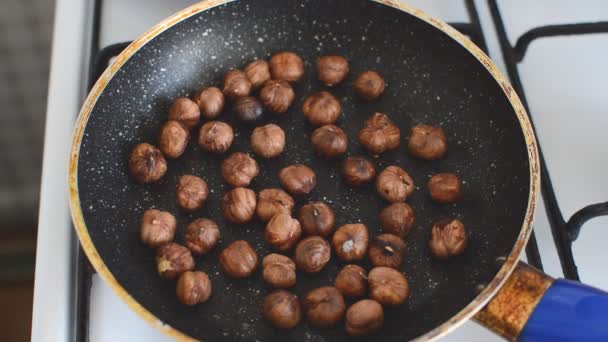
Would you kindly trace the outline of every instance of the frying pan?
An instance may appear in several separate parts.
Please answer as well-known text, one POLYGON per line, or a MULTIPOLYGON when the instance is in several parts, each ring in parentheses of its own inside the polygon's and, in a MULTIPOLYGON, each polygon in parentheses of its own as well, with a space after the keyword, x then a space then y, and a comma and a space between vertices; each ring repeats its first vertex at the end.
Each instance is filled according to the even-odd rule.
MULTIPOLYGON (((308 141, 312 130, 299 111, 303 97, 313 92, 326 89, 315 77, 313 61, 322 54, 344 54, 352 65, 346 82, 329 90, 341 100, 343 113, 337 124, 346 131, 350 139, 347 155, 366 154, 355 138, 364 120, 375 112, 387 113, 406 135, 414 124, 425 123, 442 126, 448 136, 449 150, 443 161, 427 162, 411 158, 405 151, 405 137, 398 149, 374 159, 377 169, 399 164, 411 174, 418 188, 408 201, 416 212, 416 225, 408 238, 407 258, 401 270, 409 279, 411 296, 403 306, 385 309, 384 329, 369 338, 386 341, 429 340, 442 336, 476 314, 478 319, 508 338, 523 337, 520 332, 544 292, 560 283, 516 262, 529 236, 539 185, 537 146, 529 120, 516 94, 488 57, 456 30, 439 20, 395 1, 339 0, 244 0, 236 1, 216 0, 199 3, 160 23, 130 45, 97 81, 82 109, 75 130, 69 170, 70 202, 74 224, 84 251, 99 274, 135 312, 167 334, 181 340, 198 339, 206 341, 239 340, 251 341, 284 340, 344 341, 349 339, 342 326, 318 330, 303 322, 294 329, 279 332, 261 318, 261 302, 270 289, 264 285, 259 271, 248 279, 236 280, 226 277, 218 267, 218 253, 237 238, 250 241, 260 257, 271 251, 263 239, 264 223, 256 221, 242 225, 229 224, 221 215, 220 198, 229 188, 222 180, 219 166, 223 157, 202 152, 193 140, 180 160, 170 160, 167 175, 157 184, 138 185, 129 177, 126 160, 132 147, 139 142, 156 142, 157 132, 166 119, 168 105, 178 96, 191 96, 200 86, 219 85, 224 71, 283 50, 295 51, 303 57, 307 73, 295 86, 297 101, 285 116, 266 115, 259 124, 275 122, 284 128, 288 139, 284 154, 270 161, 258 159, 261 171, 250 187, 256 191, 278 186, 277 171, 292 163, 308 164, 318 175, 318 187, 309 195, 296 197, 297 206, 312 200, 325 200, 335 209, 337 224, 364 222, 372 235, 380 233, 378 214, 385 205, 370 186, 355 188, 344 186, 338 173, 340 160, 324 160, 314 155, 308 141), (177 242, 182 241, 186 224, 198 217, 209 217, 221 225, 221 245, 210 254, 196 259, 197 268, 209 273, 214 289, 209 303, 190 308, 177 303, 174 282, 161 280, 156 273, 154 252, 139 242, 139 220, 145 210, 153 207, 172 212, 178 218, 177 242), (459 217, 468 229, 471 241, 464 255, 443 263, 432 260, 427 247, 432 221, 447 217, 459 217), (178 210, 174 195, 177 178, 186 172, 204 177, 212 191, 206 206, 191 215, 178 210), (433 204, 424 189, 431 174, 455 171, 464 181, 464 197, 454 205, 433 204), (388 86, 380 101, 365 103, 353 96, 352 82, 356 74, 369 68, 379 71, 385 78, 388 86)), ((341 264, 333 254, 331 263, 318 275, 299 275, 294 292, 300 296, 315 287, 331 284, 341 264)), ((236 123, 228 111, 219 118, 235 127, 236 139, 229 152, 251 152, 248 139, 253 127, 236 123)), ((537 331, 527 327, 530 337, 537 331)))

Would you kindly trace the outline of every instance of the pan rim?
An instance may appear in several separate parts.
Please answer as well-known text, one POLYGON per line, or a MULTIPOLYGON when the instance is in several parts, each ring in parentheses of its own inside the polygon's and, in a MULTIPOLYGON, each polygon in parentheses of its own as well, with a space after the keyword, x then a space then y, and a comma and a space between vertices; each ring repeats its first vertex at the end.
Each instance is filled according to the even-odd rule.
MULTIPOLYGON (((510 102, 519 122, 526 143, 530 173, 530 187, 526 212, 519 235, 511 251, 493 280, 468 304, 449 319, 414 340, 418 341, 432 341, 446 335, 474 316, 502 287, 518 263, 519 257, 526 245, 532 230, 532 223, 540 190, 540 168, 536 138, 528 115, 521 101, 507 79, 486 54, 467 37, 440 19, 435 18, 420 10, 395 0, 369 0, 407 13, 441 31, 457 42, 479 61, 497 82, 510 102)), ((197 340, 163 322, 136 300, 120 285, 99 254, 89 234, 81 208, 78 186, 78 164, 81 143, 88 120, 98 99, 109 82, 125 63, 142 47, 161 33, 192 16, 209 9, 236 0, 206 0, 186 8, 157 24, 130 44, 103 73, 91 89, 79 113, 73 133, 68 170, 69 203, 73 224, 82 248, 96 271, 120 299, 124 302, 141 318, 167 335, 179 341, 195 341, 197 340)))

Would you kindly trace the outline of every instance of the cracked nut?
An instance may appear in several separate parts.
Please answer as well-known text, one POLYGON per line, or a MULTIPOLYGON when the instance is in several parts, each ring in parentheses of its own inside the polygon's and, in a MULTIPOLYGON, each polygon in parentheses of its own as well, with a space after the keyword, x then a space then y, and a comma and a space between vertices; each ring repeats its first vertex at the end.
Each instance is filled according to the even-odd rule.
POLYGON ((288 288, 293 287, 296 283, 296 264, 288 257, 283 255, 272 253, 263 258, 262 264, 263 272, 263 278, 266 283, 275 288, 288 288))
POLYGON ((368 183, 372 181, 376 175, 376 171, 373 163, 364 157, 360 156, 355 156, 353 157, 348 157, 342 164, 341 172, 344 180, 348 185, 355 186, 359 186, 368 183))
POLYGON ((400 305, 406 300, 409 295, 409 285, 406 277, 401 273, 393 268, 385 267, 374 267, 368 274, 368 278, 370 297, 383 305, 392 306, 400 305))
POLYGON ((369 239, 367 227, 363 224, 346 224, 337 229, 333 236, 332 241, 333 246, 336 253, 341 260, 349 262, 363 259, 367 251, 369 239))
POLYGON ((432 199, 439 203, 452 203, 458 200, 462 196, 461 187, 461 180, 456 174, 450 173, 440 173, 432 176, 427 185, 432 199))
POLYGON ((178 279, 176 287, 176 294, 179 301, 184 305, 193 306, 197 304, 206 302, 210 298, 212 291, 212 284, 207 274, 202 271, 186 271, 178 279))
POLYGON ((245 67, 244 72, 247 77, 253 89, 257 89, 263 84, 271 78, 269 66, 268 62, 264 60, 256 60, 251 62, 245 67))
POLYGON ((462 222, 456 219, 446 219, 437 222, 433 225, 429 242, 429 247, 434 258, 441 260, 446 260, 451 257, 459 255, 463 253, 467 245, 468 240, 464 225, 462 222))
POLYGON ((385 87, 385 83, 383 78, 375 71, 365 71, 357 77, 354 84, 354 88, 356 93, 363 99, 369 101, 377 99, 384 91, 385 87))
POLYGON ((176 194, 178 204, 185 212, 193 212, 201 208, 208 198, 209 190, 206 182, 202 178, 191 175, 184 175, 179 178, 176 194))
POLYGON ((344 131, 337 126, 332 124, 328 125, 325 125, 314 130, 311 136, 311 143, 316 153, 322 157, 331 158, 341 156, 346 152, 348 145, 348 140, 344 131))
POLYGON ((264 107, 265 107, 271 112, 279 114, 285 113, 293 103, 295 96, 294 91, 289 82, 282 80, 270 80, 265 82, 259 94, 259 98, 264 107))
POLYGON ((219 261, 222 268, 227 275, 234 278, 244 278, 250 276, 256 269, 258 262, 258 258, 256 253, 249 243, 243 240, 237 240, 224 249, 220 254, 219 261))
POLYGON ((383 326, 384 316, 382 307, 376 300, 364 299, 355 303, 349 307, 346 313, 345 324, 346 333, 352 336, 362 336, 371 334, 379 330, 383 326))
POLYGON ((304 64, 300 56, 293 52, 281 52, 272 56, 269 63, 272 79, 279 80, 284 80, 290 82, 298 81, 304 75, 304 64))
POLYGON ((184 97, 180 97, 173 102, 169 108, 169 114, 168 119, 177 121, 184 125, 186 128, 190 129, 196 126, 199 122, 201 113, 199 107, 196 102, 184 97))
POLYGON ((408 172, 397 166, 388 166, 377 176, 376 183, 377 191, 380 196, 387 201, 392 203, 399 202, 404 202, 407 198, 414 190, 414 183, 408 172))
POLYGON ((370 244, 368 253, 372 266, 383 266, 398 269, 402 263, 406 252, 406 244, 400 237, 390 234, 382 234, 373 238, 370 244))
POLYGON ((330 327, 335 325, 341 320, 344 315, 346 308, 345 302, 342 294, 334 286, 325 286, 313 290, 307 293, 303 300, 303 305, 306 318, 311 325, 317 327, 330 327))
POLYGON ((250 96, 246 96, 244 97, 240 97, 235 100, 233 104, 233 112, 237 118, 239 120, 244 123, 254 123, 259 120, 262 116, 264 112, 262 104, 254 97, 250 96))
POLYGON ((251 147, 254 153, 266 159, 274 158, 280 155, 283 151, 285 147, 285 133, 280 127, 274 124, 270 124, 253 129, 251 137, 251 147))
POLYGON ((300 241, 297 245, 294 254, 294 260, 299 270, 308 273, 316 273, 321 271, 329 261, 331 253, 329 243, 324 239, 318 236, 311 236, 300 241))
POLYGON ((380 214, 380 222, 385 232, 404 238, 408 235, 415 221, 414 213, 411 207, 406 203, 398 202, 390 205, 383 209, 380 214))
POLYGON ((317 182, 315 173, 309 167, 300 164, 296 164, 281 169, 278 175, 279 180, 282 187, 292 194, 301 195, 310 193, 314 188, 317 182))
POLYGON ((306 235, 318 235, 323 237, 327 237, 333 233, 333 231, 335 220, 335 216, 333 211, 325 202, 311 202, 302 206, 299 211, 299 220, 306 235))
POLYGON ((178 158, 183 154, 188 144, 189 136, 189 132, 187 128, 179 122, 174 120, 169 120, 162 126, 159 138, 159 148, 164 155, 170 158, 178 158))
MULTIPOLYGON (((225 104, 225 100, 224 95, 220 89, 216 87, 208 87, 200 90, 194 97, 195 102, 197 103, 200 110, 200 114, 207 119, 213 119, 219 116, 223 109, 225 104)), ((194 125, 189 128, 195 127, 194 125)))
POLYGON ((231 126, 223 122, 217 121, 209 121, 200 128, 198 143, 202 149, 208 152, 220 154, 226 152, 230 147, 234 138, 234 134, 231 126))
POLYGON ((329 55, 327 56, 323 56, 317 59, 316 67, 318 79, 323 83, 328 86, 333 86, 337 84, 342 82, 346 77, 349 71, 349 63, 344 57, 335 55, 329 55))
POLYGON ((133 148, 128 163, 128 167, 131 175, 138 183, 145 184, 156 182, 164 176, 167 170, 167 163, 161 151, 152 145, 147 143, 140 143, 133 148))
POLYGON ((194 255, 204 255, 211 251, 217 244, 220 238, 220 232, 216 223, 210 219, 204 218, 200 218, 188 224, 185 236, 185 244, 194 255))
POLYGON ((140 237, 143 243, 150 247, 155 248, 172 241, 174 237, 176 229, 176 218, 170 213, 165 211, 161 211, 157 209, 148 209, 144 214, 141 220, 140 237))
POLYGON ((301 226, 297 219, 292 218, 290 214, 280 213, 270 219, 265 228, 265 240, 275 249, 282 252, 290 250, 297 242, 301 236, 301 226))
POLYGON ((176 243, 170 242, 158 248, 156 253, 157 271, 162 278, 172 280, 176 278, 185 271, 190 271, 194 269, 195 265, 193 258, 189 249, 176 243))
POLYGON ((256 205, 256 197, 255 192, 249 189, 241 187, 237 187, 225 194, 222 199, 222 205, 224 217, 231 223, 241 224, 250 221, 255 213, 256 205))
POLYGON ((235 152, 223 161, 221 168, 223 177, 226 182, 233 187, 247 187, 251 182, 259 173, 258 163, 246 153, 239 152, 235 152))
POLYGON ((240 70, 236 69, 232 69, 227 72, 224 76, 224 83, 223 94, 230 98, 236 98, 248 96, 251 90, 252 85, 244 72, 240 70))
POLYGON ((330 93, 325 91, 319 92, 308 96, 304 101, 302 107, 302 112, 311 125, 316 126, 320 126, 335 123, 340 115, 341 113, 341 107, 340 103, 336 97, 330 93))
POLYGON ((297 296, 285 290, 276 290, 265 297, 263 305, 263 317, 267 320, 275 327, 283 329, 290 329, 295 327, 301 321, 301 307, 297 296))
POLYGON ((398 148, 400 143, 400 129, 392 122, 388 116, 382 113, 375 113, 372 117, 365 121, 364 126, 359 132, 359 141, 369 152, 375 155, 378 155, 384 152, 398 148))
POLYGON ((259 192, 257 201, 256 214, 259 220, 264 222, 268 221, 277 214, 283 213, 291 215, 295 204, 294 200, 291 196, 281 189, 266 189, 259 192))
POLYGON ((360 266, 353 264, 349 264, 340 270, 335 280, 335 286, 345 297, 361 297, 365 295, 367 291, 367 272, 360 266))
POLYGON ((428 125, 417 125, 412 128, 408 144, 408 150, 411 155, 418 158, 428 160, 434 160, 442 158, 447 151, 447 139, 442 128, 428 125))

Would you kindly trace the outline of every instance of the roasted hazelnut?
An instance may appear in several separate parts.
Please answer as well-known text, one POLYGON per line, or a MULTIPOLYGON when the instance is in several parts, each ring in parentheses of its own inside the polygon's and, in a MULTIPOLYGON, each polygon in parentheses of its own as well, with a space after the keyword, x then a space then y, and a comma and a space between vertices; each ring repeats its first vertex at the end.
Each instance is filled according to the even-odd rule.
POLYGON ((301 320, 301 309, 300 304, 296 295, 284 290, 276 290, 265 297, 263 307, 263 312, 264 318, 270 322, 275 327, 283 329, 290 329, 295 327, 301 320))
POLYGON ((262 106, 260 102, 254 97, 248 96, 240 97, 235 100, 233 106, 233 112, 237 118, 239 120, 244 123, 253 123, 260 119, 264 111, 262 106))
POLYGON ((251 62, 245 67, 244 72, 247 77, 253 89, 257 89, 263 84, 271 78, 269 66, 268 62, 264 60, 256 60, 251 62))
POLYGON ((361 260, 364 258, 367 251, 369 239, 367 227, 363 224, 346 224, 337 229, 333 236, 332 241, 333 246, 336 253, 341 260, 349 262, 350 261, 361 260))
POLYGON ((215 153, 225 153, 230 147, 234 138, 234 134, 231 126, 223 122, 217 121, 209 121, 202 126, 199 132, 198 144, 204 151, 215 153))
POLYGON ((240 70, 236 69, 232 69, 224 75, 224 83, 223 94, 230 98, 236 98, 248 96, 251 90, 252 85, 244 72, 240 70))
POLYGON ((304 101, 302 107, 302 112, 311 125, 316 126, 320 126, 335 123, 340 115, 341 113, 341 105, 337 98, 330 93, 325 91, 319 92, 308 96, 304 101))
POLYGON ((263 278, 266 283, 276 288, 288 288, 294 286, 296 283, 296 264, 288 257, 283 255, 272 253, 263 258, 262 264, 263 272, 263 278))
POLYGON ((313 290, 307 293, 303 300, 303 304, 305 315, 308 321, 312 326, 324 328, 334 326, 343 318, 346 308, 344 297, 338 289, 332 286, 325 286, 313 290))
POLYGON ((316 153, 323 157, 331 158, 340 156, 346 152, 348 145, 347 137, 344 131, 337 126, 332 124, 328 125, 325 125, 314 130, 311 136, 311 143, 316 153))
POLYGON ((378 176, 376 180, 377 193, 384 199, 389 202, 403 202, 414 190, 414 184, 412 179, 408 173, 398 166, 389 166, 382 171, 378 176))
POLYGON ((256 268, 258 263, 258 258, 256 253, 249 243, 243 240, 237 240, 231 244, 221 252, 219 257, 220 265, 226 274, 234 278, 245 278, 252 274, 256 268))
POLYGON ((271 218, 271 219, 267 224, 265 230, 265 240, 275 249, 284 252, 290 250, 301 237, 301 226, 297 219, 292 218, 290 214, 280 213, 271 218))
POLYGON ((180 97, 173 102, 169 108, 169 113, 168 120, 174 120, 179 122, 189 129, 195 127, 199 122, 201 113, 198 105, 193 101, 189 99, 184 97, 180 97))
POLYGON ((317 71, 317 76, 319 80, 328 86, 333 86, 343 81, 347 75, 349 71, 349 63, 344 57, 340 56, 332 55, 324 56, 317 59, 316 67, 317 71))
POLYGON ((335 279, 335 286, 345 297, 362 297, 367 291, 367 273, 361 266, 350 264, 341 269, 335 279))
POLYGON ((269 62, 272 79, 293 82, 297 81, 304 75, 304 64, 302 59, 296 53, 290 52, 281 52, 272 56, 269 62))
POLYGON ((265 222, 270 220, 274 216, 281 213, 291 214, 293 210, 295 203, 291 196, 281 189, 276 189, 266 189, 259 192, 257 201, 256 214, 259 220, 265 222))
POLYGON ((133 178, 139 183, 146 184, 155 182, 161 179, 165 174, 167 170, 167 163, 161 151, 152 145, 147 143, 140 143, 133 148, 128 163, 129 170, 133 178))
POLYGON ((183 154, 188 144, 189 136, 189 130, 179 122, 174 120, 170 120, 165 123, 161 129, 159 137, 159 147, 164 155, 170 158, 178 158, 183 154))
POLYGON ((372 117, 365 121, 364 126, 359 133, 359 140, 362 146, 366 148, 371 153, 375 155, 398 148, 400 141, 400 129, 391 121, 387 115, 380 113, 375 113, 372 117))
POLYGON ((222 205, 224 217, 230 222, 239 224, 247 222, 251 220, 254 214, 256 207, 256 197, 255 192, 246 188, 238 187, 224 194, 222 201, 222 205))
POLYGON ((236 152, 232 154, 222 162, 222 175, 226 183, 234 187, 247 187, 251 182, 259 173, 259 167, 257 162, 246 153, 236 152))
POLYGON ((408 144, 408 150, 411 155, 418 158, 428 160, 434 160, 442 158, 445 154, 447 150, 447 139, 442 128, 428 125, 417 125, 412 128, 408 144))
POLYGON ((259 98, 262 104, 270 111, 274 113, 285 113, 294 101, 295 95, 294 91, 289 82, 282 80, 269 80, 264 85, 260 91, 259 98))
POLYGON ((342 167, 341 169, 343 178, 346 183, 353 186, 358 186, 372 181, 376 174, 375 168, 372 162, 365 158, 361 156, 355 156, 353 157, 349 157, 342 163, 342 167))
POLYGON ((406 203, 398 202, 390 205, 383 209, 380 214, 380 222, 384 230, 384 232, 396 235, 402 238, 407 237, 414 223, 415 219, 414 213, 411 207, 406 203))
POLYGON ((176 278, 185 271, 189 271, 194 269, 195 265, 193 258, 188 248, 178 244, 170 242, 159 247, 156 254, 157 268, 158 273, 162 278, 171 280, 176 278))
POLYGON ((204 218, 200 218, 188 224, 185 236, 185 244, 193 254, 200 255, 206 254, 216 246, 220 238, 220 232, 216 223, 210 219, 204 218))
POLYGON ((409 285, 406 277, 400 271, 387 267, 374 267, 368 274, 368 278, 370 297, 383 305, 394 306, 402 304, 406 300, 409 295, 409 285))
POLYGON ((383 308, 376 300, 364 299, 355 303, 349 307, 346 313, 345 324, 346 333, 352 336, 358 336, 369 335, 381 329, 384 319, 383 308))
POLYGON ((283 152, 285 145, 285 133, 280 127, 274 124, 270 124, 253 129, 251 137, 251 147, 254 153, 264 158, 269 159, 279 156, 283 152))
POLYGON ((160 246, 173 240, 176 228, 176 219, 171 213, 154 209, 148 209, 144 214, 141 221, 140 237, 143 243, 150 247, 155 248, 160 246))
POLYGON ((288 166, 280 170, 278 176, 281 186, 291 193, 298 195, 307 194, 311 192, 316 185, 316 174, 309 167, 299 164, 288 166))
POLYGON ((202 271, 185 271, 178 279, 176 287, 176 294, 179 301, 184 305, 193 306, 197 304, 206 302, 210 298, 212 291, 212 284, 207 274, 202 271))
POLYGON ((440 173, 431 177, 427 185, 432 199, 437 202, 442 203, 452 203, 458 200, 461 196, 461 180, 456 174, 450 173, 440 173))
POLYGON ((467 245, 468 240, 464 225, 462 222, 456 219, 446 219, 437 222, 432 226, 431 237, 428 244, 433 257, 440 260, 446 260, 452 256, 456 256, 463 253, 467 245))
POLYGON ((335 216, 333 211, 325 202, 311 202, 302 206, 299 211, 299 220, 306 235, 318 235, 324 237, 332 235, 335 221, 335 216))
POLYGON ((297 245, 294 254, 294 260, 299 270, 308 273, 316 273, 322 270, 329 261, 331 253, 329 243, 324 239, 318 236, 312 236, 301 240, 297 245))
POLYGON ((191 175, 184 175, 179 178, 176 194, 178 204, 184 211, 191 212, 198 210, 203 206, 208 197, 209 191, 207 184, 202 178, 191 175))
POLYGON ((213 119, 220 115, 223 109, 225 104, 225 100, 224 95, 220 89, 216 87, 209 87, 201 89, 195 96, 194 99, 198 105, 200 110, 200 114, 207 119, 213 119))
POLYGON ((365 71, 357 77, 354 84, 354 88, 356 93, 363 99, 369 101, 377 99, 384 91, 385 87, 385 83, 383 78, 375 71, 365 71))
POLYGON ((383 266, 397 269, 402 264, 406 249, 406 244, 400 237, 390 234, 382 234, 373 238, 370 244, 369 251, 369 258, 373 266, 383 266))

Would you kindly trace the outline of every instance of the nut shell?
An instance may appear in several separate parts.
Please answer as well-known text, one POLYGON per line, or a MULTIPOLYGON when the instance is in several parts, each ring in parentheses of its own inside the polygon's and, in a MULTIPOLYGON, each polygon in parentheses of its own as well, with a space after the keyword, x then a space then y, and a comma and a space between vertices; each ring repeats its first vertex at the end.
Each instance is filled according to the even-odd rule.
POLYGON ((313 170, 306 166, 301 164, 288 166, 280 170, 278 176, 281 186, 289 192, 296 195, 302 195, 310 193, 313 190, 317 183, 316 176, 313 170))
POLYGON ((250 221, 253 217, 256 207, 256 199, 255 192, 246 188, 238 187, 224 194, 222 201, 222 205, 224 217, 231 223, 241 224, 250 221))
POLYGON ((196 126, 199 122, 201 113, 198 105, 193 101, 189 99, 184 97, 180 97, 173 102, 169 108, 169 113, 168 120, 175 120, 181 123, 186 127, 190 129, 196 126))
POLYGON ((370 297, 383 305, 392 306, 400 305, 406 300, 409 295, 409 285, 405 276, 395 269, 386 267, 375 267, 369 272, 368 277, 370 297))
POLYGON ((445 260, 453 256, 462 254, 467 246, 468 240, 464 225, 461 221, 454 219, 445 219, 437 222, 433 225, 429 242, 429 246, 432 256, 436 259, 441 260, 445 260))
POLYGON ((293 198, 291 196, 281 189, 266 189, 259 192, 257 201, 256 214, 259 220, 265 222, 270 220, 274 216, 281 213, 291 214, 295 205, 293 198))
POLYGON ((189 249, 176 243, 170 242, 158 248, 156 253, 157 271, 162 278, 172 280, 177 278, 182 272, 193 270, 195 266, 195 264, 189 249))
POLYGON ((298 221, 290 216, 290 214, 280 213, 271 218, 271 219, 267 224, 265 230, 265 240, 275 249, 282 252, 290 250, 300 238, 302 230, 298 221))
POLYGON ((334 286, 324 286, 310 291, 303 299, 303 304, 305 315, 308 321, 312 326, 324 328, 336 325, 342 318, 346 310, 345 302, 342 294, 334 286))
POLYGON ((442 203, 452 203, 457 201, 462 196, 461 184, 461 180, 456 174, 450 173, 440 173, 432 176, 427 185, 431 197, 435 202, 442 203))
POLYGON ((383 324, 384 320, 383 308, 376 300, 365 299, 357 302, 350 306, 346 313, 345 324, 346 333, 352 336, 362 336, 371 334, 380 330, 383 324))
POLYGON ((326 56, 323 56, 317 59, 316 65, 317 75, 318 79, 323 83, 328 86, 333 86, 337 84, 342 82, 346 77, 349 71, 349 63, 344 57, 335 55, 330 55, 326 56))
POLYGON ((341 260, 349 262, 357 260, 361 260, 364 258, 367 251, 369 241, 368 228, 363 224, 346 224, 337 229, 332 238, 332 244, 336 253, 341 260))
POLYGON ((223 177, 226 182, 233 187, 247 187, 251 182, 259 173, 259 168, 258 164, 255 160, 245 153, 239 152, 235 152, 222 162, 221 168, 223 177))
POLYGON ((156 182, 164 176, 167 170, 167 163, 161 151, 152 145, 147 143, 140 143, 133 148, 128 163, 128 167, 131 175, 138 183, 145 184, 156 182))
POLYGON ((378 155, 387 151, 395 149, 400 145, 400 129, 390 120, 388 116, 382 113, 376 113, 364 123, 364 127, 359 131, 359 141, 370 153, 378 155))
POLYGON ((264 107, 274 113, 281 114, 287 112, 287 111, 294 101, 295 95, 294 91, 289 82, 282 80, 269 80, 264 85, 260 91, 259 98, 264 107))
POLYGON ((421 159, 430 160, 434 160, 442 158, 447 153, 447 139, 442 128, 428 125, 417 125, 412 128, 408 144, 408 152, 413 156, 421 159))
POLYGON ((272 253, 263 258, 262 264, 264 281, 271 286, 277 288, 288 288, 293 287, 296 283, 296 265, 290 258, 276 253, 272 253))
POLYGON ((280 155, 283 151, 285 147, 285 133, 280 127, 274 124, 269 124, 254 129, 251 136, 251 147, 254 153, 257 155, 267 159, 274 158, 280 155))
POLYGON ((298 81, 304 75, 304 64, 300 56, 293 52, 281 52, 272 56, 269 63, 272 79, 279 80, 284 80, 290 82, 298 81))
POLYGON ((384 80, 377 72, 373 71, 365 71, 356 78, 354 85, 355 92, 364 100, 371 101, 377 99, 383 93, 385 88, 385 84, 384 80))
POLYGON ((335 286, 345 297, 361 297, 365 295, 367 291, 367 272, 360 266, 353 264, 349 264, 340 270, 335 280, 335 286))
POLYGON ((220 154, 226 152, 230 147, 234 138, 234 134, 231 126, 223 122, 217 121, 209 121, 202 126, 199 132, 198 145, 204 150, 208 152, 220 154))
POLYGON ((304 101, 302 107, 302 112, 311 125, 316 126, 320 126, 335 123, 341 114, 341 107, 340 103, 336 97, 330 93, 325 91, 319 92, 308 96, 304 101))
POLYGON ((299 220, 305 234, 308 235, 318 235, 323 237, 327 237, 333 233, 335 221, 335 216, 333 210, 325 202, 311 202, 301 207, 299 211, 299 220))
POLYGON ((256 89, 263 85, 267 81, 271 78, 269 66, 268 62, 264 60, 255 60, 250 63, 245 67, 244 72, 251 85, 253 89, 256 89))
POLYGON ((185 236, 185 244, 194 255, 204 255, 211 251, 217 244, 220 238, 220 232, 216 223, 210 219, 204 218, 200 218, 188 224, 185 236))
POLYGON ((368 254, 369 254, 369 258, 373 266, 383 266, 398 269, 402 263, 406 252, 406 244, 400 237, 390 234, 382 234, 373 238, 370 244, 368 254))
POLYGON ((284 290, 276 290, 265 297, 263 305, 263 312, 264 318, 270 322, 275 327, 283 329, 290 329, 295 327, 301 321, 301 309, 299 301, 296 295, 284 290))
POLYGON ((179 301, 184 305, 193 306, 197 304, 206 302, 210 298, 212 291, 212 284, 207 274, 202 271, 187 271, 182 273, 177 282, 176 289, 176 294, 179 301))
POLYGON ((178 204, 185 212, 193 212, 201 208, 205 203, 209 194, 209 190, 206 182, 202 178, 192 175, 184 175, 179 178, 176 194, 178 204))
POLYGON ((233 104, 233 112, 237 118, 239 120, 244 123, 250 124, 254 123, 260 119, 264 113, 263 105, 254 97, 250 96, 244 96, 236 99, 233 104))
POLYGON ((236 98, 248 96, 251 90, 252 86, 249 80, 244 72, 240 70, 236 69, 232 69, 227 72, 224 76, 224 86, 223 91, 224 95, 230 98, 236 98))
POLYGON ((200 110, 200 114, 207 119, 213 119, 219 116, 223 109, 225 104, 225 100, 224 95, 220 89, 216 87, 209 87, 201 89, 194 97, 194 101, 198 104, 200 110))
POLYGON ((176 229, 176 218, 170 213, 165 211, 161 211, 157 209, 148 209, 144 214, 141 221, 140 236, 143 243, 150 247, 155 248, 172 241, 174 237, 176 229))
POLYGON ((316 153, 322 157, 331 158, 341 156, 346 152, 348 145, 348 140, 344 131, 337 126, 331 124, 329 125, 325 125, 314 130, 311 136, 311 143, 316 153))
POLYGON ((258 258, 256 253, 249 243, 243 240, 237 240, 232 243, 221 252, 219 259, 220 265, 226 274, 234 278, 244 278, 249 276, 256 270, 258 263, 258 258))
POLYGON ((329 261, 331 255, 329 243, 324 239, 318 236, 311 236, 300 241, 297 245, 294 254, 294 260, 299 270, 308 273, 316 273, 322 270, 329 261))
POLYGON ((408 172, 397 166, 388 166, 377 176, 376 183, 377 191, 380 196, 387 201, 392 203, 399 202, 404 202, 407 198, 414 190, 414 183, 408 172))
POLYGON ((393 203, 381 211, 380 216, 380 221, 385 233, 386 232, 404 238, 408 235, 415 221, 414 213, 411 207, 406 203, 393 203))
POLYGON ((169 120, 162 126, 159 138, 159 148, 166 157, 175 159, 181 156, 184 152, 188 144, 189 136, 189 132, 187 128, 179 122, 174 120, 169 120))
POLYGON ((353 157, 348 157, 342 164, 341 171, 344 182, 349 185, 354 186, 359 186, 370 182, 374 179, 376 175, 376 171, 373 163, 367 159, 361 156, 355 156, 353 157))

